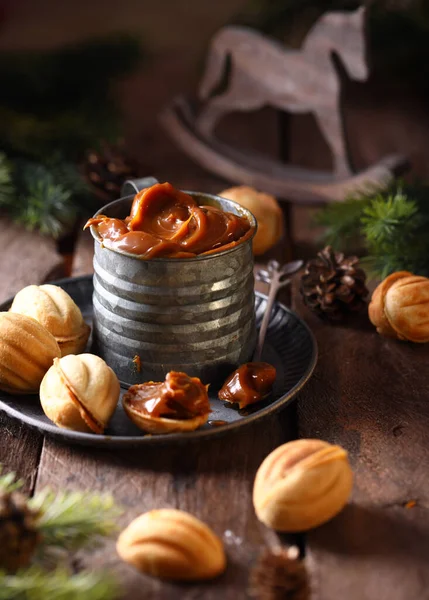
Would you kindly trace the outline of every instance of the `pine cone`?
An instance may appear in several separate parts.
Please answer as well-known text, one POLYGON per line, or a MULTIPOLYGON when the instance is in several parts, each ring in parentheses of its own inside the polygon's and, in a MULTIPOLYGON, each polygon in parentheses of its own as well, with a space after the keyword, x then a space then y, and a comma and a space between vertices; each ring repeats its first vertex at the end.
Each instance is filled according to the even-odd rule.
POLYGON ((365 285, 366 274, 358 265, 359 259, 355 257, 345 258, 343 253, 335 252, 328 246, 318 253, 316 259, 310 260, 305 267, 305 272, 301 280, 301 292, 306 305, 320 316, 338 322, 346 313, 357 312, 365 305, 364 299, 369 293, 365 285))
POLYGON ((121 146, 112 146, 105 144, 100 151, 91 150, 87 153, 85 162, 83 165, 83 170, 85 177, 90 185, 95 189, 96 194, 100 197, 102 201, 109 202, 120 197, 121 187, 126 180, 134 178, 138 176, 137 169, 137 165, 127 157, 125 152, 121 146))
POLYGON ((250 596, 259 600, 308 600, 310 597, 310 588, 307 573, 304 562, 296 558, 291 557, 291 549, 265 550, 252 570, 250 577, 250 586, 249 590, 250 596))
POLYGON ((8 493, 0 491, 0 568, 10 572, 14 572, 19 568, 27 566, 30 562, 34 552, 41 538, 40 534, 37 530, 37 522, 38 512, 32 510, 28 507, 27 500, 23 495, 17 492, 8 493))

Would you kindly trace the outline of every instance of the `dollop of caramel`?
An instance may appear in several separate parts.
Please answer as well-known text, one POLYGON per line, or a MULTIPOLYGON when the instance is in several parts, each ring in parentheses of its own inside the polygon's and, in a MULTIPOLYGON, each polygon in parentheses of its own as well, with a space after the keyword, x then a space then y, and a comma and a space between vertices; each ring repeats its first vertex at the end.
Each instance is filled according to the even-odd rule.
POLYGON ((240 409, 260 401, 270 393, 276 378, 276 370, 274 366, 264 362, 250 362, 242 365, 228 377, 218 394, 219 399, 232 403, 237 403, 240 409))
POLYGON ((207 415, 210 411, 210 405, 206 386, 197 377, 189 377, 186 373, 172 371, 167 374, 164 382, 149 382, 131 386, 123 398, 123 403, 127 405, 134 410, 154 418, 189 419, 201 415, 207 415))
POLYGON ((169 183, 159 183, 141 191, 135 196, 129 217, 123 220, 100 215, 87 221, 85 228, 93 225, 106 247, 138 255, 145 259, 161 257, 172 258, 189 258, 198 255, 216 252, 230 248, 248 239, 253 233, 253 228, 247 218, 209 206, 199 206, 192 196, 176 189, 169 183))

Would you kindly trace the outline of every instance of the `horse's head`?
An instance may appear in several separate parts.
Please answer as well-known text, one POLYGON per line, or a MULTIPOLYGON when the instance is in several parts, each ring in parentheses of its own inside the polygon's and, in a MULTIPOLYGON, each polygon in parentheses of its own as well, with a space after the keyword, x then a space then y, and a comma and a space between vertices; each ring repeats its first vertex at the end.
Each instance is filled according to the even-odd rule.
POLYGON ((360 7, 356 11, 347 13, 341 12, 328 13, 325 17, 330 26, 329 30, 332 35, 331 43, 333 48, 338 54, 342 60, 351 78, 362 81, 368 79, 368 67, 366 62, 365 39, 365 7, 360 7))

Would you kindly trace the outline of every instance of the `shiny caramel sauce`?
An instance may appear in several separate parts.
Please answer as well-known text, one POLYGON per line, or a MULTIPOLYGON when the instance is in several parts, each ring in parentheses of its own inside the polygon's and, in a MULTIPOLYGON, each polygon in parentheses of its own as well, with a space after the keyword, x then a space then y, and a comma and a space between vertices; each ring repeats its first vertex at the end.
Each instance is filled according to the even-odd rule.
POLYGON ((264 362, 250 362, 242 365, 227 378, 218 395, 220 400, 238 404, 240 409, 260 401, 270 393, 274 384, 276 377, 276 370, 274 366, 264 362))
POLYGON ((189 419, 201 415, 205 415, 211 411, 207 392, 207 388, 197 377, 189 377, 186 373, 172 371, 167 374, 164 382, 148 382, 131 386, 124 396, 123 402, 137 411, 149 416, 176 419, 189 419))
POLYGON ((223 420, 210 420, 206 423, 210 426, 213 427, 219 427, 227 424, 227 421, 223 420))
POLYGON ((110 248, 137 255, 145 259, 161 257, 172 258, 190 258, 198 255, 212 253, 228 249, 250 238, 254 230, 247 218, 209 206, 201 206, 188 194, 176 189, 169 183, 158 183, 139 192, 134 198, 130 215, 123 220, 100 215, 87 221, 84 227, 94 226, 104 245, 110 248))

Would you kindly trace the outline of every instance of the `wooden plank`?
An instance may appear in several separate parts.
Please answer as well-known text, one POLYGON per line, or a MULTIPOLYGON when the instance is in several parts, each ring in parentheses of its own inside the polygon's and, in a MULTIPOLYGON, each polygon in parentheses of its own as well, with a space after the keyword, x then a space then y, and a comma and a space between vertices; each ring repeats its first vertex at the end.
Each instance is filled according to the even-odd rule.
POLYGON ((2 465, 4 473, 15 472, 19 478, 23 481, 24 485, 22 489, 27 493, 32 493, 36 480, 38 464, 41 452, 43 440, 43 436, 35 430, 30 428, 16 420, 9 417, 3 412, 0 412, 0 430, 1 434, 0 453, 0 465, 2 465))
MULTIPOLYGON (((29 232, 5 219, 0 219, 0 236, 4 251, 0 257, 0 270, 2 281, 0 300, 4 300, 26 285, 43 282, 48 279, 62 276, 63 260, 57 252, 53 241, 38 234, 29 232)), ((43 439, 42 435, 36 431, 8 417, 0 411, 0 430, 1 434, 0 451, 0 462, 3 466, 5 472, 14 471, 24 482, 24 491, 31 493, 34 486, 43 439)))
POLYGON ((76 245, 72 266, 72 276, 76 277, 94 273, 93 272, 94 241, 89 230, 86 230, 79 233, 76 245))
MULTIPOLYGON (((143 590, 145 599, 188 600, 198 598, 209 600, 222 597, 226 600, 239 600, 247 597, 246 589, 249 569, 264 544, 271 543, 276 536, 260 524, 254 515, 251 497, 253 481, 257 468, 268 453, 281 443, 295 437, 296 409, 292 406, 278 416, 247 428, 235 434, 200 443, 121 451, 105 451, 61 445, 47 438, 43 447, 36 490, 48 485, 54 489, 85 489, 111 492, 125 511, 118 524, 123 527, 141 513, 154 508, 173 507, 189 511, 207 522, 224 541, 228 557, 228 568, 224 576, 211 583, 186 587, 159 582, 140 575, 119 560, 115 553, 114 540, 107 541, 98 553, 88 558, 86 563, 89 568, 109 568, 122 581, 126 591, 124 598, 130 600, 141 596, 143 590)), ((258 283, 258 288, 265 292, 265 284, 258 283)))
POLYGON ((37 485, 38 490, 48 485, 55 489, 84 489, 111 492, 125 511, 119 522, 122 528, 139 514, 154 508, 173 507, 186 510, 207 522, 224 541, 228 557, 228 568, 223 576, 211 583, 188 586, 163 583, 140 575, 119 560, 116 554, 113 540, 107 542, 98 553, 84 560, 88 568, 107 568, 122 581, 126 591, 124 598, 132 600, 143 596, 146 600, 159 599, 171 600, 212 599, 238 600, 247 598, 246 589, 249 569, 263 545, 272 535, 257 520, 254 514, 251 498, 253 480, 259 464, 272 449, 293 435, 293 410, 287 409, 280 416, 251 426, 235 434, 199 443, 120 451, 107 451, 68 447, 46 439, 42 454, 37 485))
POLYGON ((314 600, 329 600, 340 598, 351 600, 405 600, 429 598, 429 568, 427 562, 429 551, 429 522, 426 515, 429 502, 429 406, 428 402, 429 376, 428 368, 429 346, 402 343, 380 337, 365 316, 342 326, 331 326, 323 323, 303 306, 296 290, 294 295, 296 306, 316 335, 319 347, 319 363, 310 384, 301 393, 299 403, 299 432, 302 437, 314 437, 340 444, 348 450, 355 475, 355 484, 351 502, 341 514, 329 523, 308 533, 307 551, 312 573, 314 600))
POLYGON ((0 270, 2 281, 0 300, 4 300, 18 291, 24 286, 63 276, 63 262, 61 257, 56 251, 54 241, 35 232, 29 232, 5 219, 0 219, 0 235, 3 251, 0 256, 0 270))
POLYGON ((253 186, 268 193, 300 203, 311 204, 318 204, 333 200, 342 201, 348 196, 366 189, 370 186, 377 189, 386 187, 392 180, 395 173, 406 168, 407 161, 402 155, 396 154, 388 155, 359 173, 340 178, 324 172, 309 171, 300 167, 286 165, 256 153, 230 147, 216 139, 207 139, 195 129, 193 114, 185 99, 178 97, 161 114, 161 123, 183 152, 187 153, 193 160, 207 170, 231 181, 253 186))

